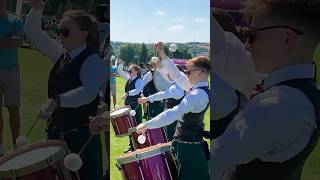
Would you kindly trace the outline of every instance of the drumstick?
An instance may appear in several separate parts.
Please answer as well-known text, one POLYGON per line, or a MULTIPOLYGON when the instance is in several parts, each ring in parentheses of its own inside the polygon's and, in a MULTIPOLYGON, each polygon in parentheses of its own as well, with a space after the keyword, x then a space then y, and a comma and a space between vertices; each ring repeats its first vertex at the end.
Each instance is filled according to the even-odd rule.
POLYGON ((40 118, 39 114, 33 123, 31 127, 28 131, 26 135, 26 137, 29 137, 30 134, 33 129, 39 120, 40 118))
POLYGON ((78 154, 81 155, 81 154, 90 142, 93 138, 94 136, 95 135, 91 135, 87 140, 80 150, 78 154))
POLYGON ((17 0, 16 7, 15 15, 16 14, 19 18, 21 16, 23 4, 23 0, 17 0))

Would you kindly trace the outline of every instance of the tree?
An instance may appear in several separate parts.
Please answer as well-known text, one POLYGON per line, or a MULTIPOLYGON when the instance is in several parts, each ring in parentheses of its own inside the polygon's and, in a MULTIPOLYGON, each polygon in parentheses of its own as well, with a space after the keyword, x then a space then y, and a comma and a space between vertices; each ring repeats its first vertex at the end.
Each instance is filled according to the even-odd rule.
POLYGON ((130 44, 125 44, 120 47, 120 52, 119 57, 124 60, 127 64, 137 63, 136 59, 135 58, 137 55, 134 45, 130 44))
POLYGON ((141 49, 139 53, 139 64, 142 63, 146 63, 148 60, 149 59, 148 50, 146 46, 146 44, 142 43, 141 45, 141 49))

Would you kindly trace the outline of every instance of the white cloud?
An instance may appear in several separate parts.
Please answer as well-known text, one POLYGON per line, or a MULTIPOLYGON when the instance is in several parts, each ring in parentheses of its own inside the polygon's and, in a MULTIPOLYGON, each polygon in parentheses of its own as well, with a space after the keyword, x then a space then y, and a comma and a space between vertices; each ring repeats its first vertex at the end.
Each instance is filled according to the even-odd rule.
POLYGON ((179 25, 175 25, 170 27, 166 29, 166 31, 171 32, 180 32, 184 30, 186 28, 182 25, 178 24, 179 25))
POLYGON ((154 15, 163 16, 167 15, 165 14, 167 13, 161 10, 159 10, 155 12, 154 15))
POLYGON ((204 18, 196 18, 195 21, 198 22, 205 22, 207 20, 204 18))

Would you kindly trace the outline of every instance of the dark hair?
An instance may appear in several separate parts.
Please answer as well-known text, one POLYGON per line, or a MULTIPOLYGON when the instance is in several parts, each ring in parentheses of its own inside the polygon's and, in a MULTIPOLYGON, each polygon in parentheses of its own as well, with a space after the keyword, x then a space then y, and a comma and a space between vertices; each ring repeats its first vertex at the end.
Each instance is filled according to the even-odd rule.
POLYGON ((192 59, 188 61, 188 64, 192 64, 195 66, 193 67, 199 68, 206 71, 206 73, 210 74, 211 69, 210 62, 209 58, 205 56, 199 56, 197 57, 192 59))
POLYGON ((97 19, 101 22, 110 22, 110 20, 104 16, 105 12, 107 12, 109 7, 109 5, 107 4, 98 4, 96 7, 96 13, 97 19))
POLYGON ((87 44, 90 49, 97 53, 99 53, 100 47, 99 40, 99 36, 98 25, 95 18, 83 10, 72 10, 64 13, 63 17, 68 17, 75 21, 79 27, 81 31, 87 31, 88 33, 88 37, 87 35, 86 42, 87 44))
POLYGON ((137 77, 140 78, 142 77, 140 69, 141 68, 137 65, 131 64, 133 65, 131 65, 134 70, 138 72, 137 77))

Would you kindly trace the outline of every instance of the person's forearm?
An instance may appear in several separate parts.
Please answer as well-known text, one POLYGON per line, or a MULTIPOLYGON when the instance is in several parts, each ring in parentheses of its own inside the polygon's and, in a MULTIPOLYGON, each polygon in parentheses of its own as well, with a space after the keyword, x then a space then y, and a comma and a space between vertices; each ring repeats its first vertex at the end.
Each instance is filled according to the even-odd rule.
POLYGON ((16 36, 15 36, 8 38, 4 38, 0 39, 0 48, 17 48, 21 47, 23 42, 22 37, 16 36))

